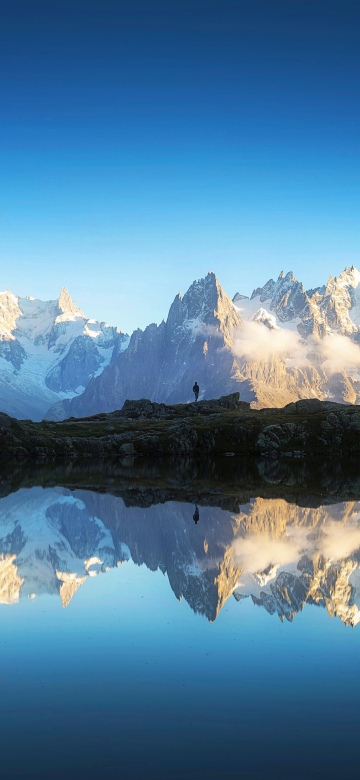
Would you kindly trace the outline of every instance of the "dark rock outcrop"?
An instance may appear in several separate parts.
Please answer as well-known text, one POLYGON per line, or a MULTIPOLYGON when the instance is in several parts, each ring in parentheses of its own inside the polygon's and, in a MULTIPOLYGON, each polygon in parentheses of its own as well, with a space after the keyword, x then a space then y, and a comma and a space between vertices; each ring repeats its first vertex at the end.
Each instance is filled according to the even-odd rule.
POLYGON ((208 455, 226 455, 259 456, 265 459, 317 457, 335 458, 358 457, 360 453, 360 407, 331 404, 313 399, 298 402, 281 409, 252 410, 247 403, 241 402, 238 392, 219 399, 187 404, 170 406, 154 403, 146 399, 126 402, 121 410, 79 419, 73 418, 57 423, 52 422, 34 423, 27 421, 19 422, 5 415, 0 416, 0 456, 23 460, 30 457, 38 461, 59 458, 127 458, 150 455, 158 457, 181 454, 200 459, 208 455))

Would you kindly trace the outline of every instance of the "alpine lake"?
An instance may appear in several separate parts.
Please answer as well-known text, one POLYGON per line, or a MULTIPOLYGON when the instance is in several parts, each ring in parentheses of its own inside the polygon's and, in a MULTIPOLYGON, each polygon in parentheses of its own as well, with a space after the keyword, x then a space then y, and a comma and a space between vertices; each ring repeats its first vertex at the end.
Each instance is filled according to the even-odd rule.
POLYGON ((0 620, 1 764, 3 776, 22 780, 106 778, 212 779, 337 778, 357 772, 360 719, 360 470, 357 463, 293 461, 245 461, 239 456, 214 459, 137 462, 128 457, 115 464, 30 465, 2 470, 0 485, 0 620))

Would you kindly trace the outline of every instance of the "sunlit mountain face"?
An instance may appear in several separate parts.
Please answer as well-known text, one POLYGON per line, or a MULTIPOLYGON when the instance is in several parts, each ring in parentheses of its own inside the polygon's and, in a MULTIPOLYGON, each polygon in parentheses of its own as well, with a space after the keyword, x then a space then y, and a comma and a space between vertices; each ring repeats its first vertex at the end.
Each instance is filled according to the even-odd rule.
POLYGON ((129 562, 163 574, 177 599, 184 599, 195 613, 214 621, 231 595, 237 600, 240 620, 243 600, 247 599, 270 614, 291 622, 306 605, 318 605, 350 627, 360 622, 360 501, 342 501, 314 506, 302 506, 282 498, 253 498, 232 511, 216 506, 174 501, 155 504, 153 492, 142 493, 142 506, 131 505, 120 496, 80 489, 32 487, 23 488, 0 499, 0 602, 8 605, 47 594, 58 596, 64 607, 70 608, 79 588, 86 588, 89 579, 129 562))

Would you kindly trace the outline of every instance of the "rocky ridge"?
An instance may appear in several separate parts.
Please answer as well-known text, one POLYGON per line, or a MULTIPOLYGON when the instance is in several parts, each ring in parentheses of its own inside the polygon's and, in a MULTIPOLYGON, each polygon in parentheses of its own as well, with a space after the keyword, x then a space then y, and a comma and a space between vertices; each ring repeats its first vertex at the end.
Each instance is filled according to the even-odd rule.
POLYGON ((183 405, 157 404, 146 399, 126 402, 121 410, 80 419, 74 418, 56 423, 52 422, 33 423, 29 421, 17 421, 5 415, 0 415, 0 457, 22 461, 29 459, 44 460, 83 458, 132 458, 146 456, 186 455, 194 459, 221 454, 229 455, 258 456, 266 459, 318 457, 337 458, 357 457, 360 453, 360 407, 310 399, 292 403, 281 409, 254 410, 245 402, 240 401, 238 392, 219 399, 183 405))

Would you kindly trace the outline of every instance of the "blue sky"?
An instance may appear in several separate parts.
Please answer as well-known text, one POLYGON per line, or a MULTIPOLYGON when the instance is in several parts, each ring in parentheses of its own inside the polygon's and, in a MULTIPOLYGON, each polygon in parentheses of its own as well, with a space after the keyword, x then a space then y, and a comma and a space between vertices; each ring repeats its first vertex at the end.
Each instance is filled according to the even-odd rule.
POLYGON ((2 0, 0 23, 0 288, 44 298, 55 297, 64 283, 86 314, 130 330, 164 318, 176 292, 185 292, 193 280, 213 269, 228 293, 248 293, 271 276, 290 269, 310 287, 341 271, 348 263, 360 266, 360 159, 360 3, 347 0, 221 0, 172 0, 167 2, 135 0, 2 0))

